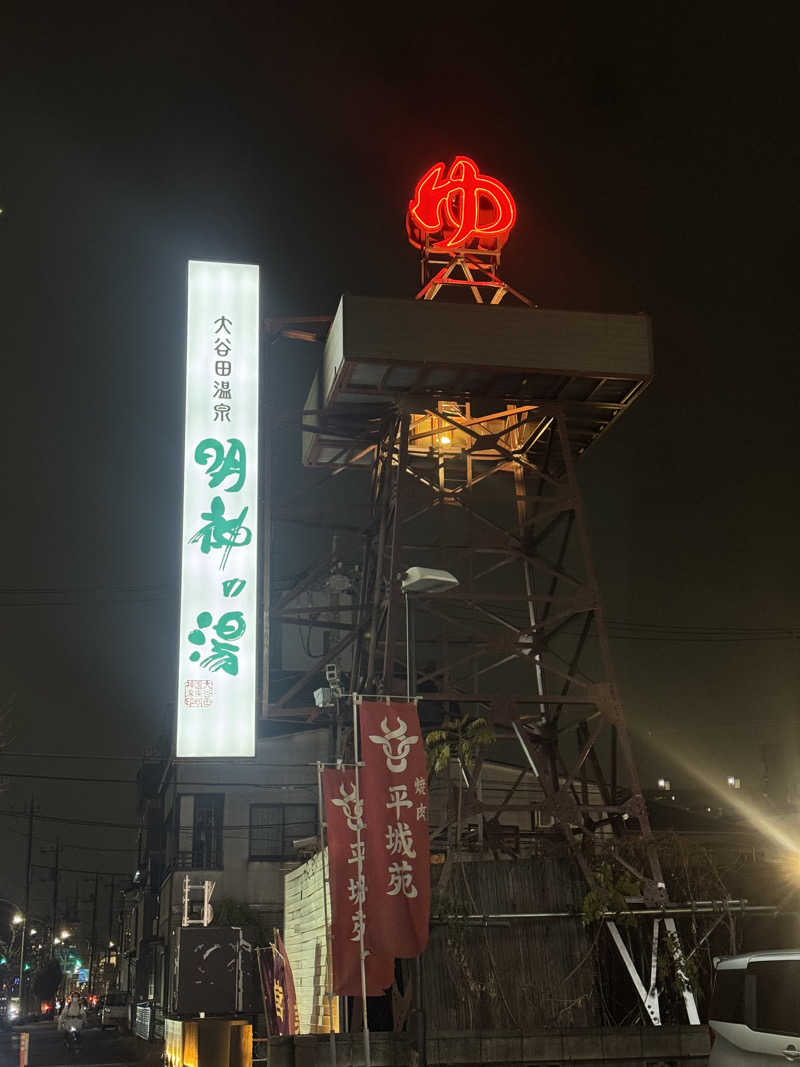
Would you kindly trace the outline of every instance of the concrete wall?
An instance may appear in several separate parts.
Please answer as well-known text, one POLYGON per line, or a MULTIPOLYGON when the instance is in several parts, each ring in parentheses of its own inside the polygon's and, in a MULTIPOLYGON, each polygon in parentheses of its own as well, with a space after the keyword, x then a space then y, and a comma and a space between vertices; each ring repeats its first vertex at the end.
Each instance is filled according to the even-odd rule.
POLYGON ((165 793, 164 814, 168 824, 167 873, 160 887, 158 929, 171 959, 173 931, 181 925, 183 910, 182 895, 184 877, 188 874, 193 884, 209 880, 216 882, 212 903, 226 897, 245 904, 262 913, 266 925, 280 921, 283 905, 283 879, 285 872, 300 864, 302 859, 251 860, 249 841, 250 807, 254 804, 317 804, 316 761, 328 759, 329 734, 326 728, 259 741, 254 761, 188 761, 177 764, 173 778, 165 793), (172 814, 182 794, 224 794, 223 825, 223 867, 219 869, 175 868, 176 838, 172 814))

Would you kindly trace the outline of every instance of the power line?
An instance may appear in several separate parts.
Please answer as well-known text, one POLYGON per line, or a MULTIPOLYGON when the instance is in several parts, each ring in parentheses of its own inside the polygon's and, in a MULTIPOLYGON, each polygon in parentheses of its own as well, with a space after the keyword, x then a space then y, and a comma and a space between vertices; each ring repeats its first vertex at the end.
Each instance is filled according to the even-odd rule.
MULTIPOLYGON (((95 852, 99 851, 106 852, 133 853, 138 853, 138 849, 134 847, 105 846, 77 844, 65 842, 61 842, 61 849, 74 849, 95 852)), ((56 843, 56 839, 51 838, 34 833, 34 840, 40 843, 45 843, 49 845, 56 843)), ((23 837, 27 837, 27 832, 16 830, 12 827, 7 827, 5 832, 23 837)))
MULTIPOLYGON (((24 758, 69 760, 104 760, 135 761, 145 765, 159 763, 165 764, 173 762, 171 758, 165 757, 84 755, 80 753, 37 753, 5 751, 0 752, 0 759, 8 757, 13 758, 24 758)), ((272 769, 289 769, 312 768, 316 766, 316 761, 307 761, 300 763, 277 762, 252 764, 257 768, 272 769)), ((179 766, 184 766, 190 764, 207 764, 215 761, 206 757, 181 757, 179 766)), ((137 779, 121 779, 125 781, 134 781, 137 779)))
MULTIPOLYGON (((132 761, 147 764, 147 763, 166 762, 167 757, 155 756, 106 755, 75 753, 39 753, 17 752, 5 750, 0 754, 3 757, 70 760, 74 759, 87 760, 118 761, 132 761)), ((198 757, 197 762, 201 761, 198 757)))
MULTIPOLYGON (((99 871, 69 868, 59 864, 59 872, 84 874, 85 875, 93 875, 98 874, 110 877, 121 877, 128 878, 132 876, 130 871, 123 872, 99 871)), ((31 866, 37 869, 52 871, 54 869, 51 865, 35 864, 31 866)))
MULTIPOLYGON (((46 775, 0 771, 0 777, 44 780, 49 781, 60 781, 79 782, 85 784, 115 784, 138 785, 138 779, 113 778, 85 776, 46 775)), ((314 785, 313 781, 309 779, 308 783, 275 785, 263 782, 225 781, 205 781, 182 780, 177 784, 181 786, 204 787, 230 787, 239 786, 245 788, 267 789, 288 791, 305 788, 314 785)), ((308 769, 308 764, 303 764, 304 769, 308 769)), ((287 765, 274 765, 284 767, 287 765)))
POLYGON ((10 772, 0 769, 0 778, 16 778, 55 781, 62 781, 101 784, 121 784, 134 785, 138 784, 138 779, 89 777, 58 775, 50 775, 19 772, 10 772))
MULTIPOLYGON (((37 813, 36 818, 40 821, 46 821, 65 824, 97 827, 130 831, 138 831, 140 827, 134 824, 124 824, 95 820, 74 819, 70 818, 53 816, 48 816, 37 813)), ((18 818, 25 817, 26 813, 4 809, 0 809, 0 816, 4 815, 10 817, 18 818)))

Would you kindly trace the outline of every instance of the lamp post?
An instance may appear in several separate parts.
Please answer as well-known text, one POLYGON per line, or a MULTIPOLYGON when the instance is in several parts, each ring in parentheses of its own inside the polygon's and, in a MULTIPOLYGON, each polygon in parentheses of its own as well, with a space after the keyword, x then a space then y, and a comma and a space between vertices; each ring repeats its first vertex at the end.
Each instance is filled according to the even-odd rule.
MULTIPOLYGON (((406 691, 409 702, 414 699, 416 690, 415 633, 413 606, 413 595, 438 595, 453 589, 459 585, 458 579, 448 571, 414 566, 408 568, 401 576, 401 589, 404 596, 406 633, 406 691)), ((416 979, 414 983, 416 1027, 416 1040, 419 1063, 424 1066, 427 1062, 426 1051, 426 1032, 422 990, 422 974, 421 955, 416 957, 416 979)))
POLYGON ((414 699, 416 685, 414 614, 410 599, 415 595, 438 595, 453 589, 459 585, 458 579, 448 571, 418 566, 411 566, 401 576, 401 587, 405 602, 406 642, 406 687, 408 700, 414 699))

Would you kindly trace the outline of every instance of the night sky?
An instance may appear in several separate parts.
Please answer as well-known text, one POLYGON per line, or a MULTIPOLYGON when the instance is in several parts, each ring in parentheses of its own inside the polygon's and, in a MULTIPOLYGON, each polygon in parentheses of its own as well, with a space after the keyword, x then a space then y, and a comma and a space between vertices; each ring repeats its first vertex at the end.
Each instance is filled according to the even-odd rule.
MULTIPOLYGON (((0 759, 0 773, 132 779, 138 757, 172 727, 177 645, 186 261, 191 258, 261 263, 267 315, 332 313, 341 292, 404 297, 414 294, 419 266, 404 234, 404 211, 416 179, 432 162, 465 152, 514 191, 520 219, 504 254, 502 276, 541 306, 653 314, 657 377, 641 401, 581 464, 600 580, 610 619, 638 626, 612 641, 626 710, 646 781, 666 772, 680 788, 691 784, 676 758, 689 756, 718 777, 734 772, 756 788, 760 742, 786 737, 798 717, 799 643, 763 631, 800 625, 798 605, 797 406, 797 27, 789 5, 674 4, 527 6, 522 20, 512 6, 403 5, 394 19, 331 4, 66 8, 30 8, 4 24, 0 242, 6 451, 2 537, 0 699, 9 707, 10 748, 0 759), (12 754, 62 753, 52 760, 12 754)), ((68 783, 10 776, 0 800, 0 895, 20 899, 23 879, 23 822, 8 816, 35 794, 44 819, 38 823, 34 908, 45 909, 47 848, 60 835, 65 865, 77 871, 128 872, 135 859, 133 832, 49 821, 53 818, 135 823, 135 790, 126 783, 68 783)), ((317 356, 311 347, 284 345, 274 351, 275 402, 300 406, 317 356)), ((297 460, 298 440, 278 443, 281 469, 297 460)), ((89 876, 75 873, 66 888, 86 896, 89 876)))

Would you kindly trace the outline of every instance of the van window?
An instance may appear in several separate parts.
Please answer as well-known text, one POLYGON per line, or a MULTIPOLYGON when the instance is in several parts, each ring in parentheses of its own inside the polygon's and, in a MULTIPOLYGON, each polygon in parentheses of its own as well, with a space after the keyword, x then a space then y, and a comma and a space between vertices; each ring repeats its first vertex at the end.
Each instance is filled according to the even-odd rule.
POLYGON ((745 976, 747 972, 744 968, 723 968, 716 971, 715 987, 712 994, 709 1018, 716 1021, 744 1024, 745 1020, 745 976))
POLYGON ((748 971, 756 976, 756 1013, 755 1029, 763 1031, 794 1036, 800 1034, 800 960, 775 960, 749 963, 748 971))

